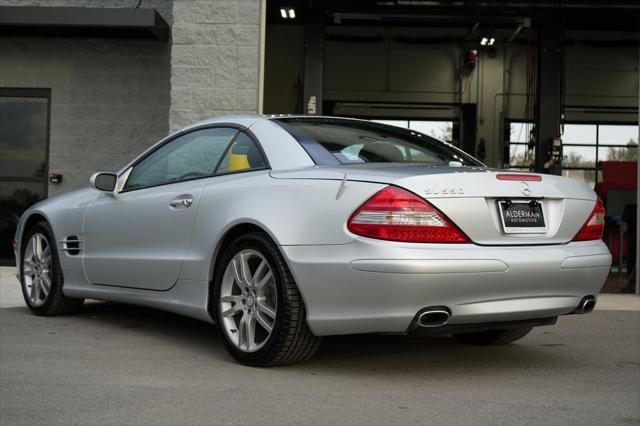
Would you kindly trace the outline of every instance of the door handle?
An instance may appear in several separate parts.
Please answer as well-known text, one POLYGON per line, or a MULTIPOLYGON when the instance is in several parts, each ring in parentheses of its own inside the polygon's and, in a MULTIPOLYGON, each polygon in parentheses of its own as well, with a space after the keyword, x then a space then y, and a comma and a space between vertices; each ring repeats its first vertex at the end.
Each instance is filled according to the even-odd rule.
POLYGON ((175 208, 187 208, 191 206, 193 202, 193 198, 187 198, 177 197, 170 201, 169 206, 175 208))

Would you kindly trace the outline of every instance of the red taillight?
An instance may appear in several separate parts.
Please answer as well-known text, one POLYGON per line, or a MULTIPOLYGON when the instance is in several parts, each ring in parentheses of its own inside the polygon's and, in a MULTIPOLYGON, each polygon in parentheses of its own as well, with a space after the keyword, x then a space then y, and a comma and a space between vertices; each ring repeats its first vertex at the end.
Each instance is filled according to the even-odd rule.
POLYGON ((350 218, 347 224, 348 229, 355 234, 366 237, 394 241, 424 243, 468 243, 469 239, 445 216, 430 204, 413 193, 394 186, 388 186, 377 193, 356 210, 350 218))
POLYGON ((598 198, 594 207, 590 215, 587 220, 574 238, 573 241, 597 240, 602 238, 605 225, 605 212, 606 212, 601 200, 598 198))
POLYGON ((538 175, 530 174, 497 174, 496 177, 498 180, 515 181, 542 181, 542 176, 538 175))

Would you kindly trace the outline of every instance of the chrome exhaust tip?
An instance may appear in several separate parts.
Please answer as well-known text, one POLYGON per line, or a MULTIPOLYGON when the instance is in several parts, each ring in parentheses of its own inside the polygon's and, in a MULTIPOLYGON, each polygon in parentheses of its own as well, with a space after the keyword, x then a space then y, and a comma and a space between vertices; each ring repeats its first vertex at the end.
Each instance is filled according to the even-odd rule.
POLYGON ((436 308, 426 308, 423 312, 419 314, 417 322, 419 326, 427 328, 432 327, 439 327, 445 325, 448 321, 451 316, 450 312, 446 308, 442 307, 438 307, 436 308))
POLYGON ((584 298, 583 298, 576 310, 574 312, 578 314, 586 314, 591 312, 594 310, 596 303, 595 298, 592 296, 588 296, 584 298))

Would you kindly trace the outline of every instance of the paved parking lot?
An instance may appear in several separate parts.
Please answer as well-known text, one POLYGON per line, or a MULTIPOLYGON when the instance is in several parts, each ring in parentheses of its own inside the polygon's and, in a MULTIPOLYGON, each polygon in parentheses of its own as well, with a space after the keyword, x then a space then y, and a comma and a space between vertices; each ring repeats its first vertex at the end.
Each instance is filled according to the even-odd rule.
POLYGON ((419 339, 394 336, 356 336, 326 338, 318 355, 307 364, 283 368, 257 369, 236 365, 227 355, 212 325, 166 313, 126 305, 97 302, 87 303, 84 313, 75 316, 44 318, 31 315, 24 306, 10 270, 3 268, 0 278, 0 424, 13 424, 322 424, 640 424, 640 314, 635 307, 640 303, 634 295, 621 302, 630 310, 599 310, 589 315, 562 317, 555 327, 539 328, 519 343, 503 347, 472 347, 460 345, 448 338, 419 339))

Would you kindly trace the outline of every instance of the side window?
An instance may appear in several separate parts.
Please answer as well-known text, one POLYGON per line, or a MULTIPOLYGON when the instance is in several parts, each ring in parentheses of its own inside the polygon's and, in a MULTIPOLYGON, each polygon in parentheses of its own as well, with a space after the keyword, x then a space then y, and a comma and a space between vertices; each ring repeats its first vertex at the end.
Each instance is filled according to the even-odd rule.
POLYGON ((229 143, 239 131, 232 128, 211 128, 192 132, 183 136, 179 137, 158 149, 135 166, 125 185, 124 190, 140 188, 181 181, 213 174, 215 168, 229 143))
POLYGON ((220 174, 257 169, 261 169, 266 167, 266 163, 260 151, 251 138, 243 132, 240 132, 225 155, 216 173, 220 174))

